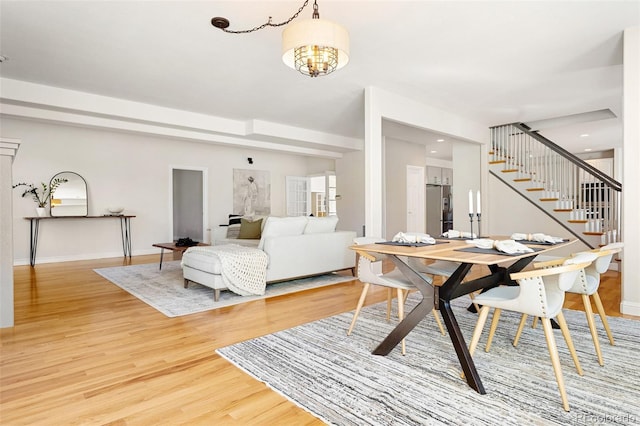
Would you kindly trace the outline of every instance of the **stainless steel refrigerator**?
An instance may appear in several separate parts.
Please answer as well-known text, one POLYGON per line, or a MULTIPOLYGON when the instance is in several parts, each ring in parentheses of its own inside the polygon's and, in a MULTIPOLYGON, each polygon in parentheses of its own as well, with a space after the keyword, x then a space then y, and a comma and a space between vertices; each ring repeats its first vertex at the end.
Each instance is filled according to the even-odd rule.
POLYGON ((453 209, 451 201, 452 188, 448 185, 432 185, 430 184, 426 186, 426 232, 430 235, 435 237, 440 236, 445 232, 453 228, 453 209))

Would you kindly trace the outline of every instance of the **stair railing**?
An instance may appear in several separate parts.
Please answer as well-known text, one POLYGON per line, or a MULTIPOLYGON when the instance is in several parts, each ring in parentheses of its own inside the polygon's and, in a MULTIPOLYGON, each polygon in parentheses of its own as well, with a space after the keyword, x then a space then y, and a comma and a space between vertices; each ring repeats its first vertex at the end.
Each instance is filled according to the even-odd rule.
POLYGON ((515 173, 515 181, 532 182, 527 191, 538 191, 541 195, 540 202, 555 202, 554 211, 569 212, 569 223, 585 223, 584 234, 600 236, 600 245, 617 241, 620 235, 620 200, 622 187, 621 183, 532 130, 522 123, 512 123, 491 128, 491 161, 504 163, 503 171, 515 173))

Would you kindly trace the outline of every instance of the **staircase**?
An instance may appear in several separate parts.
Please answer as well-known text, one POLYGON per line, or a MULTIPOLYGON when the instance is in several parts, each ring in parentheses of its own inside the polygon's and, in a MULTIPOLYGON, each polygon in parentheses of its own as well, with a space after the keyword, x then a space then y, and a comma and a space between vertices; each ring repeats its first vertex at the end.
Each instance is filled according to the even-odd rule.
POLYGON ((491 128, 490 173, 503 182, 562 226, 589 247, 594 248, 618 241, 620 237, 620 202, 622 185, 614 179, 530 129, 522 123, 512 123, 491 128))

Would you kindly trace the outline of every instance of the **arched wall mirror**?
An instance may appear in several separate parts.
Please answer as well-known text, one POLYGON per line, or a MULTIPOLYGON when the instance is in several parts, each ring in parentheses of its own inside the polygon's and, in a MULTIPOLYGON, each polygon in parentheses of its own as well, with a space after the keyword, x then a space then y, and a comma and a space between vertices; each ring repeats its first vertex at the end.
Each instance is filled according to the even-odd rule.
POLYGON ((50 215, 54 217, 77 216, 88 216, 88 198, 87 187, 85 179, 77 173, 66 171, 57 174, 52 177, 50 184, 56 179, 66 179, 66 181, 58 185, 54 193, 51 194, 50 211, 50 215))

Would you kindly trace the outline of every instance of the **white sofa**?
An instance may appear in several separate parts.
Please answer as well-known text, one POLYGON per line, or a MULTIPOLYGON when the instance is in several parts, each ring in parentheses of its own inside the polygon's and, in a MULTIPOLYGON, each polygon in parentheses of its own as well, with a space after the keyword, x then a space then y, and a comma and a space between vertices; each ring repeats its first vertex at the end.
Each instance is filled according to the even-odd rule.
MULTIPOLYGON (((355 252, 349 248, 356 236, 356 232, 335 230, 337 222, 337 217, 328 217, 320 218, 299 216, 301 217, 268 217, 265 222, 260 240, 254 245, 265 252, 268 256, 266 279, 268 283, 348 269, 355 275, 355 252)), ((200 253, 187 250, 184 254, 182 260, 184 283, 186 288, 189 282, 195 282, 215 289, 214 298, 218 300, 220 290, 225 289, 221 275, 221 264, 216 258, 200 253)), ((235 239, 216 238, 213 243, 235 243, 235 239)), ((245 245, 253 245, 252 240, 237 240, 245 245)))

